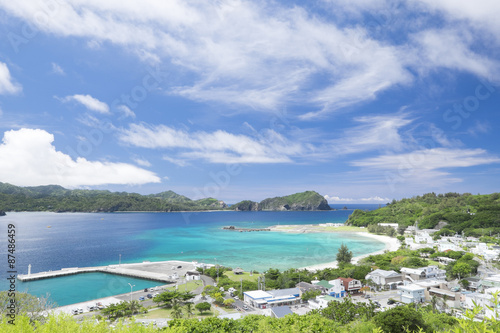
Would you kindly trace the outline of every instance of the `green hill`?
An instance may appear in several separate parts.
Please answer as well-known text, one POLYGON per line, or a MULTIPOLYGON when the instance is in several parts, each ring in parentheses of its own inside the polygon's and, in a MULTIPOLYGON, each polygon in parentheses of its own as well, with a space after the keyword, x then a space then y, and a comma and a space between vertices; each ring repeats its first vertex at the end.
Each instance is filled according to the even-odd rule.
POLYGON ((245 210, 257 210, 280 211, 284 211, 288 210, 295 211, 332 210, 326 199, 315 191, 308 191, 281 197, 268 198, 258 203, 246 200, 238 203, 231 206, 232 209, 244 211, 245 210))
POLYGON ((194 211, 220 209, 226 204, 212 198, 195 201, 171 191, 146 196, 135 193, 102 191, 98 190, 69 190, 57 185, 30 187, 20 187, 0 182, 0 211, 43 211, 66 212, 104 212, 127 211, 157 211, 161 212, 178 211, 194 211), (215 200, 217 205, 213 204, 215 200))
POLYGON ((444 232, 463 232, 467 235, 479 235, 483 232, 491 232, 496 233, 500 232, 500 194, 479 195, 451 193, 441 194, 429 193, 424 195, 398 200, 394 200, 386 206, 373 211, 356 210, 348 217, 347 224, 357 226, 365 226, 378 223, 397 223, 401 226, 414 225, 417 221, 419 229, 434 228, 440 222, 447 222, 444 232))

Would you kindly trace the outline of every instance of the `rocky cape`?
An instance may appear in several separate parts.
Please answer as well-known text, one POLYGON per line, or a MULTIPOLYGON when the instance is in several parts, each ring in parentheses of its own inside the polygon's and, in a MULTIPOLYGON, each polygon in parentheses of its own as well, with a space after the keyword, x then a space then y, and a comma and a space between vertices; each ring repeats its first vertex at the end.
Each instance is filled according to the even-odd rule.
POLYGON ((328 210, 332 210, 326 199, 318 193, 314 191, 308 191, 281 197, 268 198, 261 201, 260 203, 247 200, 239 202, 231 206, 230 208, 236 211, 307 211, 328 210))

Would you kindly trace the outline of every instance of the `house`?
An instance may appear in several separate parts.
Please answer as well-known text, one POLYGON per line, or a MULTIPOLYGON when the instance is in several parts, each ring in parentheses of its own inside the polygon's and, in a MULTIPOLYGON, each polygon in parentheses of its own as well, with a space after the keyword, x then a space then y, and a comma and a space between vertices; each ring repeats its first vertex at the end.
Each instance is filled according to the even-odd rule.
POLYGON ((362 285, 360 281, 352 278, 339 278, 333 281, 335 281, 340 280, 346 292, 351 293, 357 293, 362 287, 362 285))
POLYGON ((432 265, 427 267, 417 268, 416 269, 403 267, 401 271, 404 280, 409 280, 413 282, 415 281, 429 279, 446 279, 446 271, 441 269, 434 265, 432 265))
POLYGON ((438 248, 438 252, 444 252, 448 250, 457 251, 461 251, 461 248, 457 245, 453 243, 444 241, 445 242, 438 242, 437 244, 438 248))
POLYGON ((300 296, 302 296, 303 293, 310 291, 318 290, 319 291, 322 293, 326 293, 327 289, 321 285, 306 283, 308 282, 301 282, 295 285, 297 286, 295 287, 299 288, 300 292, 300 296))
POLYGON ((286 315, 293 314, 289 306, 279 306, 271 308, 271 317, 276 318, 282 318, 286 316, 286 315))
POLYGON ((398 286, 400 297, 400 301, 404 303, 421 303, 425 301, 425 288, 418 286, 414 284, 410 284, 408 285, 402 286, 398 286))
POLYGON ((469 284, 468 289, 473 290, 477 290, 479 286, 480 282, 480 278, 476 277, 471 277, 463 279, 466 280, 470 283, 469 284))
POLYGON ((318 296, 314 299, 309 300, 308 302, 311 309, 317 309, 326 308, 330 302, 335 301, 339 301, 339 299, 331 296, 325 295, 321 296, 318 296))
POLYGON ((288 289, 282 289, 266 291, 260 290, 250 291, 244 292, 244 302, 247 303, 256 308, 265 309, 272 307, 298 304, 301 302, 300 295, 299 297, 300 292, 299 288, 290 288, 288 289))
POLYGON ((338 279, 337 280, 325 281, 327 280, 315 281, 311 281, 316 285, 325 288, 327 294, 333 297, 340 298, 346 296, 346 291, 342 281, 338 279))
POLYGON ((499 291, 500 288, 487 288, 484 294, 475 292, 471 293, 465 294, 465 299, 461 304, 463 308, 469 309, 473 309, 477 305, 483 308, 481 314, 486 317, 490 318, 492 317, 497 318, 500 313, 500 305, 497 305, 497 308, 494 307, 493 299, 494 300, 493 294, 499 291))
POLYGON ((374 283, 379 287, 387 289, 396 289, 397 284, 402 284, 403 279, 401 274, 396 272, 393 270, 389 271, 380 269, 376 269, 365 276, 366 281, 370 280, 374 283))
POLYGON ((428 233, 424 232, 420 232, 415 235, 414 241, 415 239, 415 243, 422 244, 433 244, 434 242, 432 238, 428 233))
POLYGON ((185 275, 187 281, 198 280, 202 279, 201 278, 201 276, 200 272, 196 271, 187 271, 185 275))

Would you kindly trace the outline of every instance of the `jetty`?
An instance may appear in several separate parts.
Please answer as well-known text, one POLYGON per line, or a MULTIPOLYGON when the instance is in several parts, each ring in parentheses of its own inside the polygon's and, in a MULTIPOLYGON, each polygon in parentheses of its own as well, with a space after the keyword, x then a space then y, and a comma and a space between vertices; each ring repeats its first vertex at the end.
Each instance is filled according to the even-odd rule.
POLYGON ((261 231, 271 231, 271 229, 267 228, 240 228, 233 226, 226 226, 221 229, 232 231, 246 232, 261 231))
MULTIPOLYGON (((72 275, 86 273, 95 273, 95 272, 112 274, 137 278, 162 282, 166 284, 175 283, 178 279, 182 277, 189 271, 194 271, 198 267, 202 267, 196 262, 172 261, 153 262, 145 261, 141 263, 118 264, 105 266, 87 267, 78 267, 64 268, 60 270, 31 273, 31 266, 26 274, 21 274, 17 275, 17 279, 24 282, 72 275)), ((200 264, 206 267, 214 266, 209 264, 200 264)))

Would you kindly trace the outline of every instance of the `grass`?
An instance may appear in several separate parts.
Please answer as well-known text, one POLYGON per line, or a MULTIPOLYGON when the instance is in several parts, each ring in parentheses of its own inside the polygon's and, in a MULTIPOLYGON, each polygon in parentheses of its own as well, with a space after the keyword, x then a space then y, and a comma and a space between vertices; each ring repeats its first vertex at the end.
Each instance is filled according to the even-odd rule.
MULTIPOLYGON (((192 291, 203 285, 202 281, 200 280, 195 280, 193 281, 188 281, 187 284, 184 284, 178 285, 178 289, 176 289, 180 292, 182 292, 186 290, 188 291, 192 291)), ((166 290, 172 291, 176 290, 175 286, 170 286, 172 287, 167 287, 166 290)))
POLYGON ((242 279, 246 281, 256 282, 258 279, 259 274, 254 274, 251 277, 249 272, 245 272, 242 274, 235 274, 231 271, 227 271, 223 273, 226 276, 231 280, 236 282, 240 282, 240 279, 242 279))
MULTIPOLYGON (((172 309, 159 308, 151 311, 145 314, 136 315, 135 318, 138 319, 155 319, 172 318, 172 309)), ((200 315, 199 311, 193 308, 193 315, 189 318, 203 318, 207 317, 218 316, 219 312, 216 308, 212 307, 210 311, 206 311, 200 315)), ((183 318, 188 318, 185 306, 182 307, 183 313, 183 318)))

